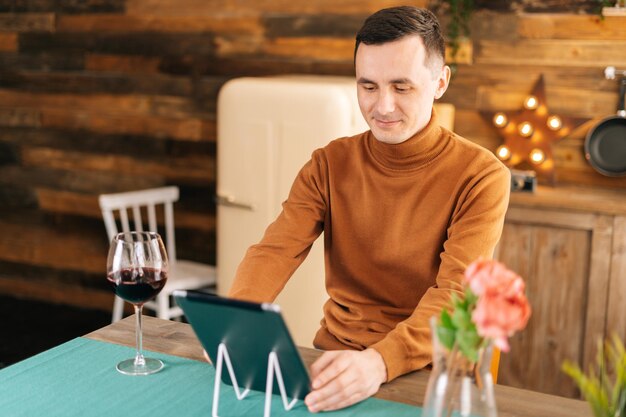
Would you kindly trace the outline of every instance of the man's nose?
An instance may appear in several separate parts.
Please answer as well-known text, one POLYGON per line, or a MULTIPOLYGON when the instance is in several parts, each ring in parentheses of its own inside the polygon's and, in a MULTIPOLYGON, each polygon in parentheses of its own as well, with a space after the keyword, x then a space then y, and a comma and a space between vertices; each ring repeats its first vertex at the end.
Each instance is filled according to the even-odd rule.
POLYGON ((377 112, 382 115, 388 114, 394 112, 395 108, 395 100, 393 95, 390 91, 381 90, 378 97, 377 102, 377 112))

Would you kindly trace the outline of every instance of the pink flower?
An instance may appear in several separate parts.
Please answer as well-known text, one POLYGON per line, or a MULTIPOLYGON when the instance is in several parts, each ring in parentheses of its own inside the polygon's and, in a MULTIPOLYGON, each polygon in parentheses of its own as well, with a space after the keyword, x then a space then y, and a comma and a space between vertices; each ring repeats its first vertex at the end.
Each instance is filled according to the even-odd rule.
POLYGON ((512 336, 516 331, 521 330, 526 326, 531 313, 531 308, 523 291, 515 293, 511 296, 503 296, 506 294, 491 293, 487 293, 478 299, 476 307, 472 314, 472 320, 476 325, 479 336, 493 339, 496 346, 506 353, 509 349, 508 337, 512 336))
POLYGON ((530 305, 524 293, 525 287, 523 279, 503 264, 492 260, 479 259, 469 265, 465 272, 465 279, 471 290, 478 298, 475 309, 472 313, 472 320, 475 324, 479 335, 483 337, 493 339, 496 346, 504 351, 509 351, 508 337, 512 336, 516 331, 521 330, 526 326, 531 313, 530 305))
POLYGON ((502 351, 510 351, 508 340, 515 332, 523 329, 527 324, 531 314, 531 308, 525 294, 525 285, 522 278, 503 264, 496 261, 478 259, 467 267, 465 273, 466 299, 454 299, 452 318, 448 317, 442 312, 439 327, 446 329, 447 333, 453 332, 454 337, 447 337, 445 342, 448 349, 453 349, 455 345, 463 347, 462 352, 471 361, 475 360, 476 353, 486 340, 491 340, 502 351), (470 326, 469 319, 474 325, 470 326), (467 332, 468 327, 472 330, 467 332))
POLYGON ((504 296, 513 296, 518 293, 523 293, 525 288, 523 280, 515 273, 507 268, 504 264, 491 260, 487 260, 480 258, 468 266, 465 272, 465 280, 469 285, 473 293, 480 297, 486 294, 500 294, 504 296))

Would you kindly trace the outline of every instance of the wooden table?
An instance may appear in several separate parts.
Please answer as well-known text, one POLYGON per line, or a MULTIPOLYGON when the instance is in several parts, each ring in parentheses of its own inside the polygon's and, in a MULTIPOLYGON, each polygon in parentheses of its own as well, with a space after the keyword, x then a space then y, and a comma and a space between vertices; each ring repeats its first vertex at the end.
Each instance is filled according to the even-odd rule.
MULTIPOLYGON (((592 416, 589 406, 585 402, 503 386, 496 385, 496 394, 499 417, 553 417, 592 416)), ((143 317, 143 344, 145 349, 195 360, 203 361, 202 348, 191 327, 186 324, 149 317, 143 317)), ((414 405, 422 405, 430 371, 422 370, 400 377, 389 383, 382 386, 376 397, 383 399, 414 405)), ((132 316, 86 335, 87 338, 133 347, 135 346, 135 318, 132 316)), ((322 353, 313 349, 301 348, 301 353, 305 362, 309 364, 322 353)))

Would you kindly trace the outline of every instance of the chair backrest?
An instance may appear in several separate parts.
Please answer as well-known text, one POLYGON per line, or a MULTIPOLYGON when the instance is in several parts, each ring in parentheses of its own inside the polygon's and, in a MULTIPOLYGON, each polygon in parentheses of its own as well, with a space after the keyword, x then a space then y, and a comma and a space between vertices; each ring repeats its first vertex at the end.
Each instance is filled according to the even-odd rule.
POLYGON ((99 196, 99 201, 109 241, 119 232, 115 217, 115 211, 119 211, 119 220, 123 232, 136 231, 144 231, 142 215, 142 207, 147 211, 148 221, 148 231, 158 232, 156 208, 159 204, 164 206, 164 218, 165 234, 164 238, 169 260, 171 264, 176 262, 175 235, 174 226, 173 203, 179 199, 179 188, 174 186, 111 194, 104 194, 99 196), (131 208, 133 225, 132 229, 129 221, 128 210, 131 208))

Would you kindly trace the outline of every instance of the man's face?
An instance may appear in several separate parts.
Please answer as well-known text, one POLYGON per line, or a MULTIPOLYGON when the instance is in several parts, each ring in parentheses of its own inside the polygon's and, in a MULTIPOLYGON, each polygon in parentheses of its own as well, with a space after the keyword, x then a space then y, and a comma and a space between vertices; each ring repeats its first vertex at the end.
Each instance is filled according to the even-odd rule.
POLYGON ((416 35, 411 35, 392 42, 376 45, 360 44, 357 51, 355 61, 359 107, 362 114, 376 139, 382 142, 393 144, 404 142, 427 125, 430 119, 434 99, 440 98, 447 88, 450 75, 450 69, 441 63, 427 63, 425 59, 426 52, 420 37, 416 35))

